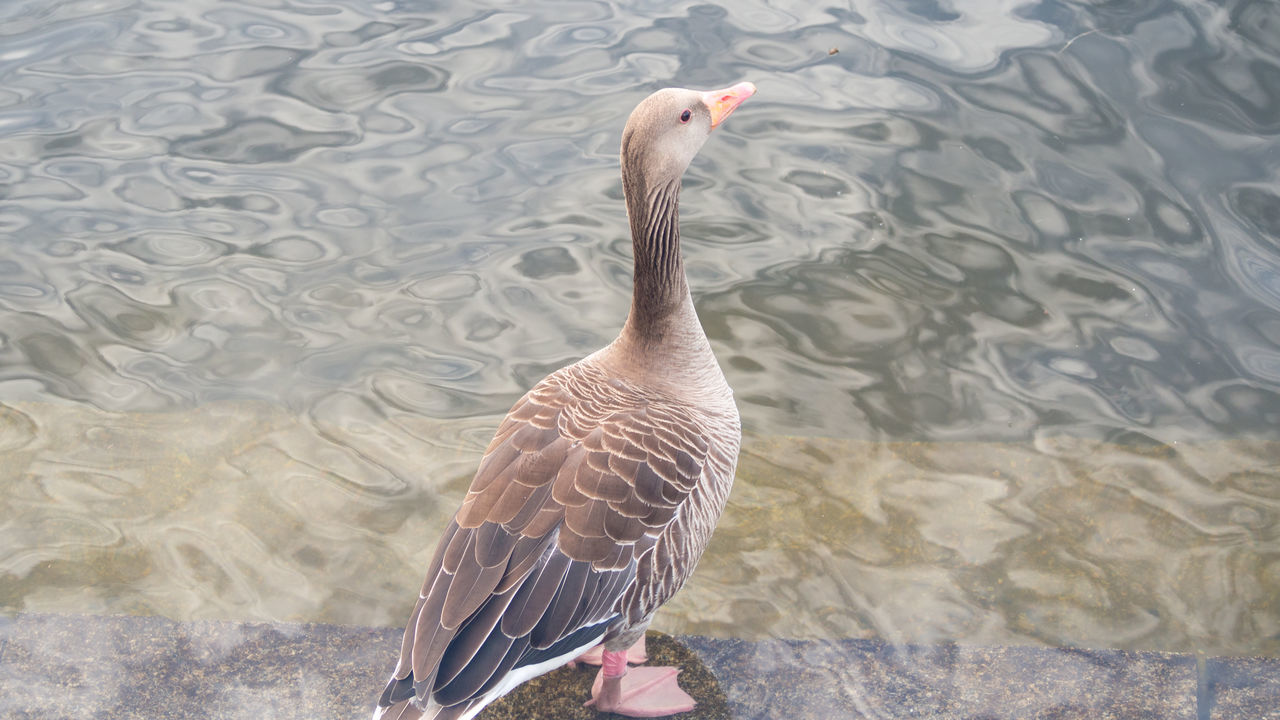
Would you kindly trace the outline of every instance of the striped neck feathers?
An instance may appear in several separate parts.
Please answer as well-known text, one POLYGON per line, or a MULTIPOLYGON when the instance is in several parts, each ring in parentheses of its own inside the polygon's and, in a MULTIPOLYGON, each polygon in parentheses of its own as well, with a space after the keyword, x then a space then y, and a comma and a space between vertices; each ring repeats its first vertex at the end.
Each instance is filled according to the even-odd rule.
POLYGON ((630 183, 623 181, 633 242, 634 264, 632 305, 626 329, 648 341, 660 341, 668 334, 672 323, 688 322, 686 310, 692 310, 680 245, 679 218, 679 198, 681 183, 678 179, 646 189, 642 182, 630 183))

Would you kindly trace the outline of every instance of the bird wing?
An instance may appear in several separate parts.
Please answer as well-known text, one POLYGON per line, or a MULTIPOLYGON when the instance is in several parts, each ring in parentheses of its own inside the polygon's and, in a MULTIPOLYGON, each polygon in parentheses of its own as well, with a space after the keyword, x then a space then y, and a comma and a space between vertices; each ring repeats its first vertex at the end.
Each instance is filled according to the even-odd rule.
POLYGON ((599 638, 618 615, 618 601, 650 566, 637 561, 654 547, 702 475, 709 447, 695 417, 681 406, 641 395, 598 377, 581 384, 573 366, 547 378, 518 402, 504 420, 484 456, 463 503, 439 543, 418 602, 405 631, 400 660, 379 704, 385 706, 413 696, 449 707, 475 698, 496 687, 511 670, 560 656, 599 638))

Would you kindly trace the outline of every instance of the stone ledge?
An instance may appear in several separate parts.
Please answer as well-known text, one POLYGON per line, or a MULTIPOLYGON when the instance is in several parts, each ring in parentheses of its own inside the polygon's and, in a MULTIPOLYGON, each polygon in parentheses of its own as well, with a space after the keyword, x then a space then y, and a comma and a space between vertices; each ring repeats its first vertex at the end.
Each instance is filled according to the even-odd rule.
MULTIPOLYGON (((714 673, 728 699, 731 716, 742 720, 860 718, 1080 718, 1116 718, 1256 720, 1280 717, 1280 658, 1212 658, 1199 663, 1189 654, 1023 647, 897 646, 874 640, 796 641, 752 641, 686 636, 677 639, 696 653, 714 673)), ((274 624, 215 621, 178 622, 156 617, 23 614, 0 620, 0 718, 279 718, 365 718, 398 650, 400 629, 312 624, 274 624)))

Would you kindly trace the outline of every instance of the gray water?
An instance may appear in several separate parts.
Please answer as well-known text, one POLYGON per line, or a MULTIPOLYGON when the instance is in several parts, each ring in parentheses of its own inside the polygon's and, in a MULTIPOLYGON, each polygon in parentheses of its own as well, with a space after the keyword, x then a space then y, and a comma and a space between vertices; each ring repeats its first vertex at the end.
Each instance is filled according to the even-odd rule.
POLYGON ((657 619, 662 630, 748 637, 882 637, 893 641, 1031 644, 1280 655, 1280 6, 1270 2, 913 2, 679 4, 350 2, 38 2, 0 4, 0 609, 42 611, 399 625, 409 613, 436 536, 459 501, 497 419, 538 378, 610 341, 630 301, 630 249, 616 155, 624 118, 645 94, 670 84, 709 89, 751 79, 760 91, 714 134, 686 176, 682 212, 686 260, 699 312, 740 404, 746 435, 738 482, 717 538, 693 582, 657 619))

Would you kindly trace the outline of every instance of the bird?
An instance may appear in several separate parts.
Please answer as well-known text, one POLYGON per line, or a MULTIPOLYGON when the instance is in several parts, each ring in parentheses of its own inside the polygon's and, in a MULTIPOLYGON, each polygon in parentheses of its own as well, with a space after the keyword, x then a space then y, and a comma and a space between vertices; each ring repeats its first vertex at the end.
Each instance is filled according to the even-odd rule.
POLYGON ((374 720, 468 720, 519 684, 597 651, 601 666, 586 704, 603 711, 638 717, 658 717, 692 709, 695 703, 677 684, 678 669, 627 665, 644 659, 642 640, 656 610, 679 590, 694 570, 722 513, 733 482, 741 440, 741 421, 731 390, 695 312, 681 253, 678 206, 683 174, 713 130, 757 90, 751 82, 742 82, 720 90, 661 89, 642 100, 625 123, 620 152, 622 186, 635 256, 630 310, 617 338, 602 349, 543 378, 512 406, 486 450, 464 499, 440 539, 404 633, 399 659, 374 711, 374 720))

